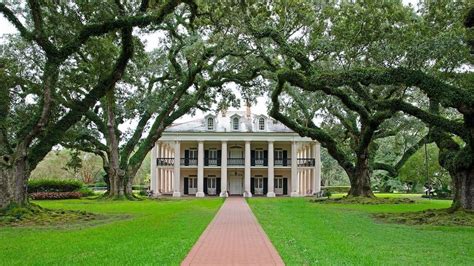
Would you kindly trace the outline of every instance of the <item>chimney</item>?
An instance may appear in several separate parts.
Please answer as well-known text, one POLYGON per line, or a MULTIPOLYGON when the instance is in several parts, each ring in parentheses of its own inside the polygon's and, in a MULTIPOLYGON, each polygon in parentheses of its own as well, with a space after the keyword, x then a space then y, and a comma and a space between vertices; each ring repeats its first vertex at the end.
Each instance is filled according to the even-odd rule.
POLYGON ((247 118, 251 118, 251 104, 249 100, 247 100, 246 103, 246 116, 247 118))

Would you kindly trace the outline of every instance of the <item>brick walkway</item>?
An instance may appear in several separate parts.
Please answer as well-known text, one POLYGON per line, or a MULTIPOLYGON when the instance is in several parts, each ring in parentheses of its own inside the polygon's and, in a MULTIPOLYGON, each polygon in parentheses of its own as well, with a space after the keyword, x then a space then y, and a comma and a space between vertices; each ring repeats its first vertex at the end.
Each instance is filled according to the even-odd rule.
POLYGON ((244 198, 240 197, 228 197, 216 216, 201 236, 181 265, 281 265, 285 265, 256 219, 244 198))

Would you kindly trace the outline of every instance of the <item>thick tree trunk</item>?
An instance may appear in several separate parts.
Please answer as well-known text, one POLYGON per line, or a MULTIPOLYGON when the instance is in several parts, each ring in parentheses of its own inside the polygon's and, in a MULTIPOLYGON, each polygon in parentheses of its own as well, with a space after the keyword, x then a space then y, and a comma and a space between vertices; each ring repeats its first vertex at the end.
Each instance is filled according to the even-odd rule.
POLYGON ((454 193, 453 203, 451 209, 454 210, 462 209, 467 210, 474 210, 474 167, 471 167, 471 169, 460 171, 456 173, 452 174, 453 182, 453 195, 454 193))
POLYGON ((110 189, 107 193, 108 197, 113 198, 122 198, 126 196, 126 192, 125 187, 126 185, 124 181, 125 173, 120 167, 119 143, 119 139, 116 125, 115 110, 115 98, 114 91, 112 90, 107 93, 106 97, 107 113, 107 132, 106 136, 108 149, 108 175, 110 185, 110 189))
POLYGON ((367 153, 358 156, 357 161, 355 168, 349 175, 351 187, 349 191, 348 196, 357 197, 375 197, 371 189, 370 179, 369 162, 368 158, 367 153))
POLYGON ((0 165, 0 209, 6 208, 10 206, 26 206, 30 203, 28 202, 27 185, 27 181, 29 176, 28 165, 25 159, 17 159, 10 165, 0 165))

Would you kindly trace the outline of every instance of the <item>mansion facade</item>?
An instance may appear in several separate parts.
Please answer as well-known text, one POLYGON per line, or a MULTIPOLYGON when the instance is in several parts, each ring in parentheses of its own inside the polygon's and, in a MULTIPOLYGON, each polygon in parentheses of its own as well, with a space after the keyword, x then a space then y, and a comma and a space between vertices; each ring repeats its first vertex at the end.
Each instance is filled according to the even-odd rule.
POLYGON ((321 176, 320 144, 308 138, 303 138, 279 122, 262 114, 252 114, 248 106, 246 111, 231 111, 221 112, 217 115, 209 114, 202 118, 195 120, 171 125, 163 133, 161 138, 156 142, 151 154, 151 179, 150 188, 155 196, 164 195, 171 195, 175 197, 190 195, 198 197, 240 195, 245 197, 260 196, 276 197, 281 195, 298 196, 308 196, 320 192, 321 176))

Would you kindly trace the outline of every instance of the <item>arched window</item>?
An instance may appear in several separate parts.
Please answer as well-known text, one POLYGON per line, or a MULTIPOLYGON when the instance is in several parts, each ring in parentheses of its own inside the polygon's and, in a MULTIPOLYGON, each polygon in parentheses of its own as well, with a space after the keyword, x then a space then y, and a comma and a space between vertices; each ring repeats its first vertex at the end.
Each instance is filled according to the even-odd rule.
POLYGON ((233 126, 233 130, 239 130, 239 119, 238 117, 234 117, 232 121, 233 121, 233 125, 231 126, 233 126))
POLYGON ((207 119, 207 124, 208 130, 214 130, 214 118, 210 117, 207 119))
POLYGON ((259 130, 263 130, 261 131, 265 130, 265 120, 262 116, 260 119, 259 117, 258 124, 259 130))

